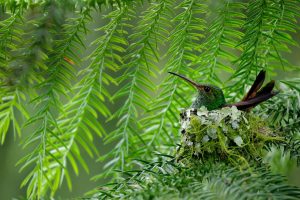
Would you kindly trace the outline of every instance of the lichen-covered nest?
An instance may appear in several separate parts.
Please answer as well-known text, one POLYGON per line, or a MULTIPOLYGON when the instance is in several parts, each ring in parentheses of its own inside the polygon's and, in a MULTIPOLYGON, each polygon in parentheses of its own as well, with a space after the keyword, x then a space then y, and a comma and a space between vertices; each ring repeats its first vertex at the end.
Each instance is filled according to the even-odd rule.
POLYGON ((282 138, 276 136, 263 120, 252 114, 241 111, 234 107, 227 107, 217 110, 209 111, 203 107, 200 109, 189 109, 185 110, 180 114, 181 118, 180 122, 181 126, 181 145, 177 152, 177 162, 189 162, 195 159, 200 159, 204 161, 207 159, 227 160, 232 163, 240 166, 243 165, 248 164, 249 159, 258 159, 262 157, 263 153, 263 148, 266 142, 282 140, 282 138))

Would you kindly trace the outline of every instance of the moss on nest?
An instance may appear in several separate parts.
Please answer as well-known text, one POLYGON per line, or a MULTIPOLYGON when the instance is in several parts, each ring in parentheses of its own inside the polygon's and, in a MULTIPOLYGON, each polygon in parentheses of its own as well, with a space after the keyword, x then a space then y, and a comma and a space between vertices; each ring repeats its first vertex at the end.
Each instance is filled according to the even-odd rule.
POLYGON ((235 107, 227 107, 217 110, 209 111, 203 107, 200 109, 190 109, 184 110, 181 114, 181 131, 182 135, 181 140, 181 145, 177 152, 177 161, 188 164, 195 159, 200 159, 204 161, 208 159, 227 160, 232 163, 239 166, 248 165, 248 160, 261 158, 263 153, 263 148, 266 142, 282 140, 282 138, 275 135, 263 120, 256 116, 239 110, 235 107))

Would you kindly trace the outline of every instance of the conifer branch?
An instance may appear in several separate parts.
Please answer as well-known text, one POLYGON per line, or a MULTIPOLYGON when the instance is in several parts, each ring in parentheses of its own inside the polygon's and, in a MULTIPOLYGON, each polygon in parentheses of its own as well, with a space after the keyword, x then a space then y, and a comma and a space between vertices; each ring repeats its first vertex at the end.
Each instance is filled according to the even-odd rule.
MULTIPOLYGON (((113 97, 113 101, 127 95, 127 97, 123 107, 116 111, 112 117, 113 118, 119 118, 117 129, 107 136, 107 141, 110 142, 118 139, 119 141, 113 150, 107 155, 112 159, 106 167, 110 167, 107 174, 111 173, 115 169, 125 170, 131 161, 129 156, 132 152, 136 152, 136 155, 143 156, 147 148, 142 151, 138 151, 141 147, 146 145, 147 135, 141 133, 140 129, 141 127, 139 120, 142 117, 136 112, 140 109, 144 111, 148 109, 145 104, 152 98, 147 92, 153 92, 155 85, 151 79, 157 70, 156 64, 158 61, 158 50, 155 44, 160 43, 163 41, 164 36, 159 26, 163 19, 165 10, 168 9, 169 1, 163 0, 151 3, 148 9, 144 12, 144 16, 135 29, 136 34, 135 34, 130 37, 131 43, 127 50, 128 54, 125 58, 126 64, 122 65, 126 70, 124 74, 120 77, 120 84, 122 87, 113 97), (128 79, 131 81, 127 83, 128 79)), ((131 9, 129 12, 133 15, 135 14, 131 9)))
MULTIPOLYGON (((140 162, 144 167, 140 170, 122 172, 129 177, 118 181, 115 184, 105 185, 93 193, 93 197, 98 199, 113 198, 140 199, 158 198, 167 199, 180 199, 184 198, 199 199, 231 199, 235 200, 242 199, 250 199, 260 197, 263 199, 268 198, 291 199, 300 197, 300 189, 286 183, 286 178, 270 172, 268 168, 264 167, 255 167, 251 170, 241 170, 229 165, 225 165, 221 163, 196 163, 189 168, 185 168, 165 158, 161 158, 158 162, 140 162)), ((164 155, 157 155, 161 157, 164 155)))
POLYGON ((199 75, 196 77, 204 83, 209 82, 215 85, 224 86, 223 81, 219 78, 220 74, 227 73, 231 74, 234 73, 232 63, 238 59, 236 51, 242 50, 236 46, 243 36, 243 32, 241 32, 240 27, 242 27, 245 22, 246 16, 242 13, 245 9, 245 3, 225 2, 219 10, 217 15, 213 21, 208 29, 209 34, 206 40, 203 44, 203 51, 194 65, 197 65, 195 70, 199 75))
POLYGON ((246 92, 246 87, 253 82, 257 73, 262 69, 271 70, 276 67, 271 68, 269 64, 274 64, 274 59, 282 65, 282 64, 286 65, 288 63, 280 56, 280 51, 289 51, 288 45, 295 45, 295 43, 290 40, 291 36, 288 34, 295 31, 295 25, 289 26, 290 22, 295 21, 295 11, 300 9, 295 1, 282 1, 276 2, 265 0, 258 1, 251 1, 248 8, 247 20, 245 26, 245 34, 239 45, 243 45, 243 52, 238 61, 239 66, 232 78, 243 81, 231 87, 231 91, 239 91, 235 97, 240 97, 240 95, 246 92))
POLYGON ((299 165, 300 161, 300 139, 299 135, 300 129, 300 93, 300 78, 288 80, 281 80, 282 85, 281 85, 284 90, 275 98, 270 99, 269 101, 262 105, 261 104, 261 109, 257 110, 256 114, 261 116, 265 118, 277 133, 285 137, 287 141, 286 144, 282 145, 281 146, 277 145, 278 149, 284 148, 284 152, 292 153, 292 158, 296 158, 299 165))
POLYGON ((14 13, 10 13, 10 16, 6 19, 0 22, 0 84, 0 140, 2 145, 5 141, 5 137, 11 124, 13 125, 13 129, 14 135, 21 136, 20 123, 16 116, 16 111, 25 117, 28 118, 28 114, 21 101, 25 101, 25 96, 21 90, 21 85, 17 75, 17 69, 12 67, 13 56, 12 53, 18 49, 18 45, 22 39, 23 31, 20 27, 23 19, 21 13, 21 8, 16 9, 14 13))
MULTIPOLYGON (((62 105, 60 102, 60 95, 68 96, 66 92, 70 87, 70 80, 74 79, 73 70, 73 66, 63 58, 79 60, 76 54, 72 52, 74 47, 82 44, 80 37, 80 33, 85 33, 85 23, 89 16, 88 11, 85 11, 77 18, 70 20, 69 24, 63 25, 64 32, 63 39, 55 42, 55 50, 49 55, 49 66, 46 72, 50 75, 38 87, 44 92, 32 101, 36 103, 38 109, 35 116, 32 116, 30 120, 26 123, 30 125, 38 122, 42 124, 30 137, 25 144, 26 146, 38 141, 38 144, 36 148, 19 162, 23 164, 21 170, 30 166, 34 165, 34 167, 24 180, 22 186, 27 185, 27 198, 40 198, 46 195, 50 188, 52 197, 63 180, 63 178, 66 165, 59 157, 66 146, 64 143, 64 137, 61 137, 62 133, 58 126, 58 122, 56 118, 55 112, 62 110, 62 105)), ((69 185, 70 187, 70 179, 68 180, 69 185)), ((67 173, 67 178, 70 177, 67 173)))
MULTIPOLYGON (((261 69, 267 70, 269 78, 277 78, 275 72, 298 70, 286 53, 295 52, 294 48, 299 45, 294 37, 299 32, 297 21, 300 15, 300 2, 293 0, 252 0, 248 3, 220 1, 210 3, 200 0, 181 0, 175 2, 171 0, 144 1, 120 0, 81 0, 77 1, 41 0, 32 1, 24 0, 0 1, 1 20, 0 25, 0 140, 3 145, 11 129, 17 136, 29 129, 33 130, 27 139, 19 138, 24 144, 35 148, 20 160, 21 171, 29 170, 21 185, 27 187, 27 199, 56 198, 56 193, 64 181, 72 189, 71 173, 78 175, 82 167, 88 173, 90 168, 86 155, 99 158, 99 151, 94 138, 105 137, 102 141, 116 145, 107 154, 101 149, 102 156, 98 159, 106 166, 93 179, 110 178, 115 182, 95 190, 93 198, 157 198, 250 199, 258 195, 262 198, 299 198, 299 188, 289 186, 284 178, 270 173, 284 165, 300 163, 299 113, 300 87, 298 79, 276 81, 276 86, 280 93, 248 114, 263 118, 262 123, 269 122, 275 135, 282 136, 279 141, 271 141, 266 145, 262 142, 259 147, 267 149, 267 158, 259 157, 247 171, 234 168, 223 159, 222 155, 211 156, 207 162, 188 165, 173 157, 176 146, 187 147, 179 143, 179 112, 190 105, 195 89, 166 72, 170 71, 182 74, 198 82, 208 82, 222 87, 226 96, 232 98, 229 102, 239 98, 253 81, 256 73, 261 69), (86 25, 92 21, 93 11, 108 13, 97 29, 101 34, 89 47, 84 39, 87 34, 86 25), (90 63, 81 67, 81 51, 86 48, 95 48, 87 58, 90 63), (215 18, 211 20, 212 7, 216 5, 220 8, 215 18), (19 113, 27 119, 27 130, 22 127, 19 113), (231 74, 231 88, 222 80, 231 74), (25 109, 34 105, 33 114, 29 115, 25 109), (113 85, 119 88, 112 95, 113 85), (116 103, 117 109, 112 108, 112 103, 116 103), (113 132, 107 133, 111 128, 116 128, 113 132), (211 162, 215 159, 223 163, 211 162), (29 106, 26 101, 31 98, 29 106), (262 166, 270 165, 271 169, 262 166)), ((227 151, 226 142, 231 140, 240 147, 241 152, 259 151, 253 146, 250 150, 241 146, 243 139, 236 141, 235 135, 224 142, 217 131, 221 147, 227 151)), ((204 148, 189 151, 189 157, 213 150, 207 144, 204 148)), ((183 130, 182 138, 192 148, 198 148, 192 140, 186 140, 183 130)), ((255 127, 268 135, 271 131, 262 129, 255 127)))
MULTIPOLYGON (((122 46, 127 44, 125 37, 126 31, 122 29, 126 20, 126 15, 127 7, 118 8, 107 15, 105 18, 110 19, 110 22, 106 25, 98 29, 105 34, 95 40, 93 44, 98 45, 90 57, 92 61, 88 67, 80 72, 80 74, 84 74, 83 78, 75 87, 78 92, 68 104, 64 107, 64 115, 62 115, 59 124, 59 129, 68 134, 64 142, 67 147, 68 148, 61 152, 61 158, 64 164, 74 153, 80 158, 80 153, 77 148, 81 146, 91 157, 98 152, 93 143, 93 134, 95 133, 100 137, 106 134, 102 124, 97 121, 98 113, 105 117, 111 116, 111 114, 104 100, 110 98, 110 93, 105 86, 105 84, 114 83, 113 78, 106 72, 109 70, 115 71, 119 69, 119 65, 124 61, 117 55, 124 52, 125 50, 122 46)), ((84 160, 79 160, 79 161, 88 172, 88 168, 86 165, 84 160)), ((76 162, 72 162, 73 169, 77 168, 76 162)))
MULTIPOLYGON (((199 47, 200 40, 203 36, 202 32, 203 32, 206 26, 205 21, 197 16, 205 14, 205 5, 193 0, 185 0, 177 7, 181 12, 173 19, 173 23, 177 23, 174 30, 170 33, 170 46, 167 55, 169 60, 163 72, 166 73, 167 71, 178 72, 184 71, 185 75, 189 70, 189 65, 197 59, 197 51, 199 47)), ((179 113, 179 108, 187 107, 189 102, 184 99, 184 96, 190 88, 178 87, 177 78, 168 74, 160 86, 161 92, 150 107, 151 112, 151 116, 145 119, 147 129, 146 131, 148 135, 152 135, 151 141, 147 144, 150 146, 155 142, 157 146, 161 146, 161 141, 169 145, 174 145, 175 140, 177 134, 171 136, 170 133, 177 133, 176 128, 178 128, 177 121, 177 113, 179 113)))

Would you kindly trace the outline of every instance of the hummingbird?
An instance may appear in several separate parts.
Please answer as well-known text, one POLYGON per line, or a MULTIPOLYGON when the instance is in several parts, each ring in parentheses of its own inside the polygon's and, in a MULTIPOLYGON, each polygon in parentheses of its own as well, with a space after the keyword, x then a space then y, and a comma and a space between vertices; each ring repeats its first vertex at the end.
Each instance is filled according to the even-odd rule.
POLYGON ((200 84, 193 81, 189 79, 182 75, 172 72, 168 72, 171 74, 177 76, 181 78, 192 85, 197 89, 198 94, 196 98, 190 107, 197 109, 201 107, 201 106, 205 106, 209 111, 218 109, 224 107, 229 107, 236 106, 240 110, 246 111, 267 100, 279 93, 278 91, 273 91, 275 84, 274 80, 269 81, 263 88, 262 86, 265 79, 266 74, 266 70, 261 70, 257 76, 249 91, 246 94, 241 101, 231 104, 227 104, 222 90, 218 87, 213 85, 207 84, 200 84))

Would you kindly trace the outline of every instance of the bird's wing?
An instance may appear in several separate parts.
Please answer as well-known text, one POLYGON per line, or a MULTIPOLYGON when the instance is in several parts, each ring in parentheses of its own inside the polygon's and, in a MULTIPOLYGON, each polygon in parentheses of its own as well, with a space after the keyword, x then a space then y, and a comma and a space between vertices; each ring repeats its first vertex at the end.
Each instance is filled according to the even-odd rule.
POLYGON ((256 94, 261 87, 265 79, 266 72, 265 70, 261 70, 257 76, 253 84, 247 94, 243 97, 242 101, 245 101, 255 97, 256 95, 256 94))

